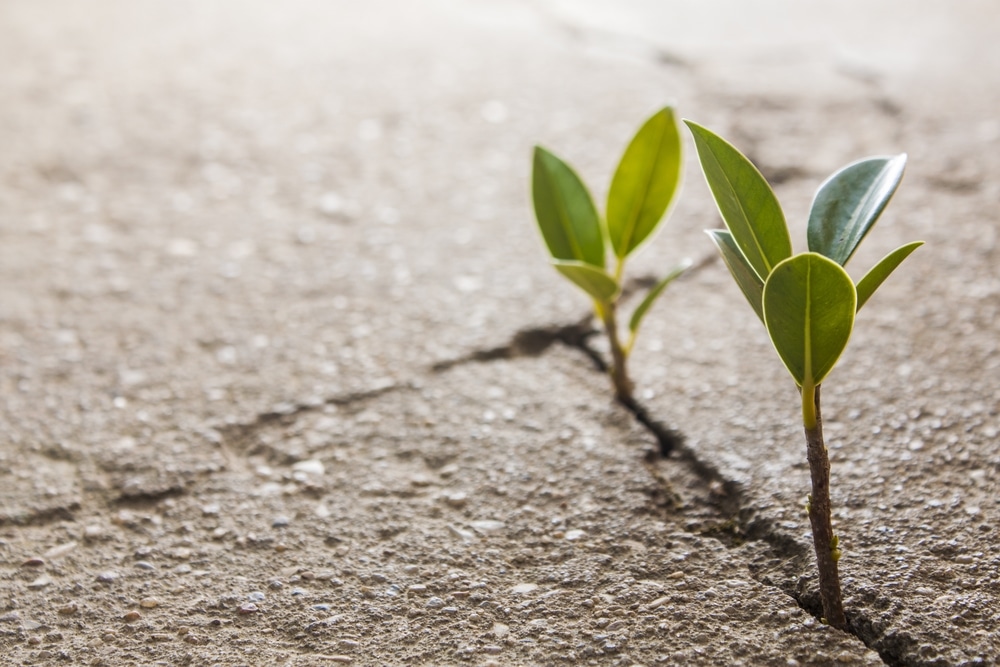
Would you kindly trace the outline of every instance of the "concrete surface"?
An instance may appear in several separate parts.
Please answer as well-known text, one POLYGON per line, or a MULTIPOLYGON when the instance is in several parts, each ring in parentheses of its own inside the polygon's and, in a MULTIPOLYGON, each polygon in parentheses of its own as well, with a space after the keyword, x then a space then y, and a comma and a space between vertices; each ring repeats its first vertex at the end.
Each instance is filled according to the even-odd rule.
MULTIPOLYGON (((997 233, 1000 56, 992 44, 1000 16, 991 3, 871 2, 807 8, 796 3, 403 2, 44 2, 0 6, 0 421, 0 664, 775 664, 985 665, 1000 662, 996 545, 999 375, 997 233), (823 388, 851 636, 818 624, 807 525, 800 508, 807 481, 793 385, 719 262, 680 282, 649 317, 633 359, 641 398, 653 416, 686 434, 686 448, 671 460, 651 460, 652 436, 619 407, 584 352, 556 343, 527 356, 516 333, 574 326, 586 313, 586 301, 546 265, 526 197, 530 146, 542 142, 575 163, 600 197, 622 146, 640 119, 665 102, 736 141, 775 180, 799 246, 810 195, 830 171, 863 155, 906 151, 911 163, 897 198, 851 266, 861 271, 894 246, 919 237, 927 242, 863 311, 847 354, 823 388)), ((634 263, 640 277, 712 251, 700 230, 719 224, 690 150, 682 199, 663 232, 634 263)))

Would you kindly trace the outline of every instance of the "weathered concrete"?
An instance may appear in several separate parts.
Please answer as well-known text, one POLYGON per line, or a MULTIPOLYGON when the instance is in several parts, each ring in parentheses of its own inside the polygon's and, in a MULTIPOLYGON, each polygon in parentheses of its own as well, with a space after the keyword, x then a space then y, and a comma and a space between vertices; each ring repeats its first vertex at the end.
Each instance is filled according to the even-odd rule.
MULTIPOLYGON (((996 223, 1000 57, 991 43, 998 12, 988 3, 849 3, 830 16, 789 3, 681 8, 674 3, 365 3, 66 3, 6 2, 0 14, 0 346, 0 646, 11 665, 67 658, 93 664, 304 662, 341 654, 360 664, 545 664, 562 660, 602 664, 868 664, 879 659, 857 638, 825 630, 796 605, 815 606, 806 522, 799 511, 807 480, 794 392, 755 318, 718 262, 678 284, 649 317, 633 359, 641 397, 653 416, 687 434, 684 457, 644 464, 651 437, 614 406, 585 354, 554 344, 537 356, 432 369, 441 362, 500 354, 520 330, 572 326, 586 314, 586 301, 546 266, 527 202, 529 146, 541 141, 578 165, 600 197, 622 145, 642 117, 666 101, 735 140, 773 177, 799 240, 811 192, 832 169, 866 154, 907 151, 909 172, 887 215, 852 264, 863 269, 900 242, 928 241, 862 312, 851 348, 823 391, 849 613, 859 635, 891 665, 991 664, 998 661, 996 542, 998 430, 996 223)), ((663 233, 635 261, 636 276, 660 274, 682 257, 710 254, 700 230, 719 224, 690 150, 685 190, 663 233)))

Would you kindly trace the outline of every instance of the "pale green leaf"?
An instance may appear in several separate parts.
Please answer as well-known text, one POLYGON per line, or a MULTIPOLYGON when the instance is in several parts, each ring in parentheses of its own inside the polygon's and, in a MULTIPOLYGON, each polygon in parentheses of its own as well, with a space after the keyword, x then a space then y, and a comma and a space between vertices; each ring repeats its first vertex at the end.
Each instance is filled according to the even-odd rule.
POLYGON ((876 157, 864 159, 842 168, 821 185, 813 201, 809 218, 807 235, 809 250, 825 255, 842 266, 846 264, 868 232, 872 228, 893 195, 903 175, 907 155, 902 154, 891 157, 876 157))
POLYGON ((773 267, 791 255, 792 249, 789 234, 782 210, 770 186, 754 165, 733 146, 707 129, 690 121, 685 121, 694 137, 703 171, 723 219, 741 253, 761 278, 766 279, 773 267))
POLYGON ((673 111, 668 107, 661 110, 646 121, 629 144, 612 179, 607 202, 607 218, 609 237, 617 257, 624 258, 652 234, 664 216, 678 189, 681 171, 681 142, 673 111))
POLYGON ((763 323, 762 296, 764 283, 747 261, 740 251, 729 231, 725 230, 705 230, 717 247, 726 265, 748 302, 763 323))
POLYGON ((558 260, 574 260, 600 267, 605 267, 604 242, 598 214, 586 186, 572 169, 556 156, 536 145, 533 162, 532 189, 534 208, 539 227, 552 257, 558 260))
POLYGON ((675 268, 653 287, 649 291, 630 317, 629 328, 634 335, 646 314, 655 301, 670 283, 684 273, 692 264, 691 260, 687 260, 675 268))
POLYGON ((552 263, 557 270, 589 294, 593 298, 603 303, 611 302, 620 293, 620 286, 609 274, 599 267, 577 261, 563 261, 557 260, 552 263))
POLYGON ((851 335, 856 310, 857 294, 852 280, 840 265, 820 254, 810 252, 797 255, 782 262, 775 267, 766 281, 763 290, 763 314, 768 333, 776 350, 790 373, 800 386, 814 387, 820 384, 834 366, 845 348, 851 335))
POLYGON ((858 298, 857 309, 861 308, 888 277, 915 249, 922 245, 923 241, 917 241, 902 246, 894 250, 881 260, 858 282, 857 287, 858 298))

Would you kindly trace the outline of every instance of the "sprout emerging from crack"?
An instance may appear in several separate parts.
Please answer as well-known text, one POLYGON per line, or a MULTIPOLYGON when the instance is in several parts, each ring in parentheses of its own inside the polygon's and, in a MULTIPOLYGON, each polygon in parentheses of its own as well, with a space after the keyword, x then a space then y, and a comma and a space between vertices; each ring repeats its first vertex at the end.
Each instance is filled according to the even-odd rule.
POLYGON ((800 389, 802 414, 812 486, 807 506, 818 564, 820 591, 825 621, 833 627, 847 630, 838 571, 842 543, 832 529, 830 495, 830 462, 823 438, 819 386, 833 368, 850 339, 856 314, 883 282, 922 242, 911 242, 889 253, 856 284, 843 268, 884 210, 902 178, 906 155, 862 159, 839 170, 820 186, 812 204, 807 227, 808 251, 794 256, 782 209, 767 181, 750 161, 728 142, 695 123, 685 120, 694 137, 703 171, 727 229, 708 231, 740 289, 764 325, 776 351, 800 389))
POLYGON ((608 337, 612 359, 609 371, 617 400, 630 408, 634 408, 633 384, 627 369, 627 361, 641 323, 651 306, 669 284, 691 265, 685 262, 672 270, 649 290, 630 317, 627 337, 623 342, 617 319, 617 309, 622 291, 622 279, 626 261, 659 227, 679 188, 681 171, 681 142, 673 110, 667 106, 646 121, 628 145, 613 177, 609 191, 605 217, 599 214, 586 186, 572 168, 552 153, 537 145, 534 150, 532 184, 533 203, 538 225, 556 269, 591 297, 596 315, 603 324, 608 337), (613 266, 608 265, 606 249, 608 242, 613 252, 613 266))

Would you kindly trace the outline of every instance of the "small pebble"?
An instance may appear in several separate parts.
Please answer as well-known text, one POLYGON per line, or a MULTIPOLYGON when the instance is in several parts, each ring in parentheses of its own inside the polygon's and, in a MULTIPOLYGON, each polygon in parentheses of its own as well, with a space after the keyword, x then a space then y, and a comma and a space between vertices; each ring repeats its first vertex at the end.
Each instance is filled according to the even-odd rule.
POLYGON ((338 642, 339 648, 343 650, 355 650, 360 646, 359 642, 352 640, 347 639, 343 639, 338 642))
POLYGON ((205 505, 201 508, 203 515, 209 516, 218 515, 220 511, 220 505, 213 503, 205 505))
POLYGON ((153 597, 148 597, 142 599, 139 604, 143 608, 151 609, 156 608, 159 604, 158 599, 153 597))
POLYGON ((42 558, 30 558, 22 563, 22 567, 40 567, 44 566, 45 562, 42 558))
POLYGON ((494 655, 498 654, 502 652, 502 647, 495 645, 488 645, 483 648, 484 652, 488 654, 494 655))
POLYGON ((456 492, 444 496, 445 503, 454 508, 462 508, 467 504, 468 496, 465 492, 456 492))
POLYGON ((407 591, 408 595, 416 595, 421 594, 427 591, 427 586, 420 584, 416 584, 408 587, 407 591))
POLYGON ((571 541, 575 541, 585 537, 587 533, 585 531, 578 529, 574 529, 566 532, 565 535, 565 539, 571 541))
POLYGON ((322 476, 325 472, 324 464, 320 460, 314 459, 308 459, 293 464, 292 469, 295 471, 317 476, 322 476))
POLYGON ((97 575, 97 581, 103 583, 111 583, 118 579, 118 574, 113 571, 106 571, 97 575))
POLYGON ((133 610, 128 612, 123 616, 123 620, 127 623, 133 623, 141 619, 142 617, 138 611, 133 610))
POLYGON ((534 591, 539 588, 537 584, 529 583, 522 583, 514 586, 511 590, 512 593, 517 594, 523 594, 528 593, 534 591))
POLYGON ((439 608, 445 606, 445 601, 438 597, 430 597, 424 605, 430 608, 439 608))
POLYGON ((84 528, 83 536, 85 540, 93 540, 98 539, 103 536, 104 530, 102 526, 98 525, 89 525, 84 528))
POLYGON ((290 523, 290 519, 286 516, 278 516, 273 519, 272 523, 272 527, 276 528, 280 528, 287 527, 290 523))
POLYGON ((292 588, 291 595, 296 596, 302 596, 307 595, 307 591, 304 589, 296 587, 296 588, 292 588))
POLYGON ((278 590, 284 587, 282 581, 276 580, 272 580, 268 583, 268 587, 273 590, 278 590))
POLYGON ((288 549, 287 545, 283 542, 279 542, 275 544, 274 549, 277 553, 282 553, 288 549))
POLYGON ((148 561, 141 560, 134 563, 135 567, 140 569, 147 570, 153 570, 157 567, 148 561))
POLYGON ((0 616, 0 622, 17 622, 20 620, 20 616, 17 611, 13 611, 0 616))
POLYGON ((326 604, 317 604, 312 606, 312 609, 318 611, 327 611, 330 609, 330 605, 326 604))
POLYGON ((79 610, 78 606, 76 602, 71 602, 63 606, 58 609, 58 613, 62 615, 72 615, 76 614, 79 610))
POLYGON ((250 615, 258 612, 259 610, 257 606, 253 603, 247 603, 240 606, 237 612, 241 615, 250 615))
POLYGON ((42 588, 52 583, 52 579, 48 574, 43 574, 27 585, 30 588, 42 588))
POLYGON ((477 521, 474 521, 470 524, 473 529, 482 534, 489 534, 501 531, 505 526, 504 522, 496 520, 481 520, 477 521))
POLYGON ((116 641, 117 637, 114 633, 108 632, 102 635, 102 640, 106 643, 110 643, 116 641))
POLYGON ((250 601, 255 602, 259 602, 264 601, 266 597, 264 593, 259 591, 256 591, 249 593, 248 597, 250 601))
POLYGON ((50 549, 44 554, 46 558, 53 559, 59 558, 73 551, 77 546, 77 541, 71 541, 57 546, 50 549))

